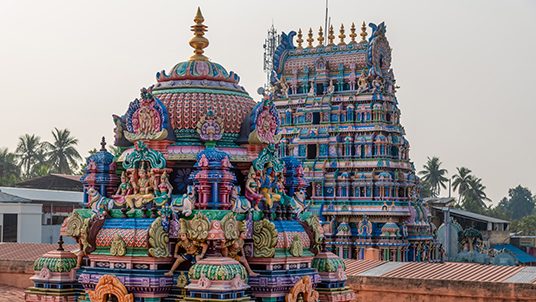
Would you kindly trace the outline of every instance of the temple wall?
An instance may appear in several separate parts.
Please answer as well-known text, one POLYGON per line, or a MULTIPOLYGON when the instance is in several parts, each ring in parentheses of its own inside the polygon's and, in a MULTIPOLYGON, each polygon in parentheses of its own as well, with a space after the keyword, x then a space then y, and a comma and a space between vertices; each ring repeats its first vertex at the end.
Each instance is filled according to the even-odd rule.
POLYGON ((0 285, 7 285, 19 288, 27 288, 33 285, 33 284, 29 278, 34 274, 33 267, 33 261, 2 260, 0 260, 0 285))
POLYGON ((502 283, 437 280, 407 279, 378 277, 352 276, 348 276, 348 285, 356 292, 357 296, 356 301, 361 302, 395 301, 400 302, 449 302, 453 301, 460 302, 465 302, 484 301, 489 302, 522 301, 534 301, 536 296, 536 287, 532 284, 524 284, 502 283))

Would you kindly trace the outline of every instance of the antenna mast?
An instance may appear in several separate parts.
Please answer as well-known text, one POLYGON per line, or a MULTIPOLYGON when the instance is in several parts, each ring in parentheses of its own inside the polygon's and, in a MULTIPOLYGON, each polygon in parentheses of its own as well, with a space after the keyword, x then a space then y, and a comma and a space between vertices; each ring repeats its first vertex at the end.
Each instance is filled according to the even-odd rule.
MULTIPOLYGON (((328 0, 326 0, 325 17, 325 21, 324 32, 328 33, 328 0)), ((324 41, 324 46, 325 44, 327 39, 325 40, 324 41)))
POLYGON ((265 88, 270 85, 270 80, 272 72, 274 68, 273 63, 273 57, 276 49, 280 42, 280 37, 277 33, 277 31, 274 26, 272 21, 271 27, 268 31, 267 37, 263 45, 264 51, 264 58, 263 67, 266 74, 266 79, 265 88))

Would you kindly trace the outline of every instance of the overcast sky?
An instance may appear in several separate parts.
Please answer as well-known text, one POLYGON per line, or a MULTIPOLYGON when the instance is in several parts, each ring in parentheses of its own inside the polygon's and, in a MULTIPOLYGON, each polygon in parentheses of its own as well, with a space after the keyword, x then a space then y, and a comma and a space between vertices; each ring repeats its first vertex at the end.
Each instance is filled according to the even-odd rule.
MULTIPOLYGON (((104 134, 109 142, 113 141, 112 113, 123 114, 131 100, 138 97, 140 88, 154 83, 156 73, 188 58, 192 52, 187 42, 191 36, 190 27, 197 5, 201 6, 209 30, 207 34, 210 44, 205 54, 215 61, 239 74, 246 89, 257 100, 256 89, 263 84, 265 78, 262 68, 263 42, 272 20, 279 32, 312 27, 316 30, 324 23, 324 0, 278 1, 110 1, 38 1, 4 0, 0 2, 0 85, 1 91, 0 146, 14 150, 19 136, 25 133, 34 133, 46 140, 51 139, 50 130, 55 127, 69 128, 80 141, 78 150, 87 157, 87 150, 99 146, 100 137, 104 134)), ((438 156, 452 175, 458 166, 466 166, 483 179, 488 195, 495 203, 507 194, 508 188, 521 184, 527 186, 536 194, 536 118, 535 91, 536 81, 536 1, 376 1, 352 1, 330 0, 330 16, 335 26, 385 21, 387 26, 387 36, 393 49, 393 65, 399 86, 398 98, 402 116, 401 120, 412 148, 410 155, 419 171, 428 156, 438 156)))

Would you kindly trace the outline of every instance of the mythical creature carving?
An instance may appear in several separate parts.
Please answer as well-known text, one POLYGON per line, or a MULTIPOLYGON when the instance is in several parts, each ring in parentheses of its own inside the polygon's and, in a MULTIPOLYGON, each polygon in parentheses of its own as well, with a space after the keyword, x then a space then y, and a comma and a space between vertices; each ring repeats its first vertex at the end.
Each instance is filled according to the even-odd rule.
POLYGON ((319 219, 317 215, 312 215, 301 224, 305 226, 305 229, 310 238, 311 242, 311 250, 315 255, 320 251, 322 243, 324 239, 324 230, 322 226, 319 219))
POLYGON ((110 248, 110 255, 115 256, 124 256, 126 253, 126 244, 120 234, 116 233, 113 238, 110 248))
POLYGON ((298 235, 294 235, 291 244, 289 248, 289 252, 292 256, 296 257, 300 257, 303 256, 303 243, 298 235))
POLYGON ((168 248, 169 237, 167 232, 164 229, 162 225, 162 217, 157 217, 150 226, 148 234, 149 234, 149 243, 150 247, 148 250, 148 254, 153 257, 159 257, 157 258, 165 257, 169 257, 170 255, 168 248))
POLYGON ((254 257, 258 257, 269 258, 275 256, 275 249, 277 242, 277 238, 278 234, 275 225, 267 219, 263 219, 254 223, 253 241, 254 243, 254 257))

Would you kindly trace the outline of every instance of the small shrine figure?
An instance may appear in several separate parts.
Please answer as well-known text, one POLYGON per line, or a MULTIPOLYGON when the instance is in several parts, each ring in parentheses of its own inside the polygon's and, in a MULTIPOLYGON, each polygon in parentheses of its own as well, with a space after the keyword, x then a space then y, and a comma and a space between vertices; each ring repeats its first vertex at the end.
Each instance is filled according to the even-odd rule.
POLYGON ((380 94, 383 90, 383 80, 380 76, 376 76, 372 82, 372 84, 373 92, 377 93, 378 91, 380 94))
POLYGON ((243 265, 246 269, 249 275, 252 277, 258 276, 259 274, 254 272, 250 267, 245 256, 244 247, 244 241, 247 237, 247 231, 244 223, 240 223, 239 226, 240 229, 239 238, 231 242, 227 242, 224 238, 222 241, 222 255, 225 257, 229 257, 236 260, 243 265))
POLYGON ((246 183, 245 193, 245 197, 251 202, 253 203, 253 206, 255 210, 260 211, 259 207, 258 206, 260 201, 262 200, 263 196, 259 194, 260 186, 259 176, 252 166, 251 166, 246 183))
POLYGON ((181 197, 174 199, 172 203, 172 207, 175 212, 179 212, 180 211, 183 215, 187 217, 191 215, 193 209, 196 202, 196 196, 195 187, 191 185, 190 184, 187 188, 187 193, 182 195, 181 197))
POLYGON ((139 188, 137 180, 137 175, 136 171, 134 171, 130 174, 129 181, 130 185, 132 189, 131 193, 134 194, 140 193, 139 192, 139 188))
POLYGON ((360 77, 358 79, 358 85, 357 94, 359 94, 368 91, 369 87, 368 80, 368 78, 364 70, 361 73, 360 77))
POLYGON ((310 87, 309 91, 307 95, 313 97, 315 96, 315 91, 314 82, 311 81, 310 83, 310 87))
POLYGON ((160 182, 157 187, 157 190, 155 190, 155 202, 157 206, 161 206, 168 202, 170 200, 173 189, 173 187, 169 181, 168 174, 164 171, 160 177, 160 182))
POLYGON ((335 87, 333 83, 333 80, 330 80, 329 85, 327 89, 327 95, 333 95, 333 94, 335 91, 335 87))
POLYGON ((235 213, 240 213, 238 214, 247 213, 251 208, 251 204, 248 199, 241 196, 240 195, 240 187, 238 186, 234 186, 231 195, 230 199, 231 203, 231 210, 235 213))
POLYGON ((121 183, 118 188, 115 195, 121 196, 125 196, 131 194, 132 192, 132 187, 127 176, 125 172, 123 171, 121 175, 121 183))
POLYGON ((356 75, 354 71, 352 71, 349 76, 349 86, 351 91, 354 91, 356 87, 355 88, 356 82, 356 75))
POLYGON ((264 198, 267 206, 272 209, 274 202, 279 202, 281 198, 281 195, 274 192, 273 191, 276 185, 275 172, 272 166, 269 163, 268 166, 265 171, 266 171, 263 178, 261 178, 261 182, 260 191, 264 198))
POLYGON ((176 259, 172 266, 170 270, 163 275, 168 276, 172 276, 174 272, 182 262, 187 261, 193 264, 202 259, 203 259, 208 248, 208 244, 204 242, 199 242, 193 241, 188 238, 187 231, 182 227, 179 232, 179 240, 175 246, 174 257, 176 259), (201 248, 201 252, 199 252, 199 248, 201 248))
POLYGON ((139 192, 142 194, 149 194, 152 189, 148 175, 144 166, 142 166, 138 171, 139 177, 138 182, 139 192))
POLYGON ((280 80, 278 82, 278 88, 280 93, 284 98, 288 98, 289 85, 288 84, 286 81, 285 77, 282 76, 280 80))

